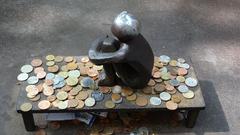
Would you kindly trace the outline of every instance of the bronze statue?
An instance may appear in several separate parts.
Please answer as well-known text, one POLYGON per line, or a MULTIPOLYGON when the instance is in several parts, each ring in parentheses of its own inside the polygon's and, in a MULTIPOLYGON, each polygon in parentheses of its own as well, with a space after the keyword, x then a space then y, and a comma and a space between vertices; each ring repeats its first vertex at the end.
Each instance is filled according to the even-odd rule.
POLYGON ((128 86, 132 88, 142 88, 146 86, 151 77, 152 70, 153 66, 154 56, 152 50, 150 46, 146 40, 140 33, 140 24, 138 20, 131 14, 125 11, 123 11, 116 17, 111 28, 112 33, 116 37, 104 36, 99 38, 92 43, 92 47, 89 51, 89 57, 92 62, 97 65, 103 65, 105 71, 100 78, 100 80, 98 83, 99 86, 111 86, 119 84, 120 85, 128 86))

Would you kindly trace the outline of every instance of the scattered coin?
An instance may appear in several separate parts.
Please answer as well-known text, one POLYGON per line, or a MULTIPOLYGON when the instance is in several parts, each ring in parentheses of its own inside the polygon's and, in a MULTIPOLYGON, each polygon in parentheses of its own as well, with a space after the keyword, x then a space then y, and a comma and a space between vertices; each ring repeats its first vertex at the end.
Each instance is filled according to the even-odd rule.
POLYGON ((70 99, 72 100, 68 100, 68 107, 73 108, 77 107, 79 103, 80 102, 76 99, 70 99))
MULTIPOLYGON (((142 89, 143 93, 148 94, 152 94, 152 92, 153 88, 149 86, 147 86, 142 89)), ((156 88, 156 85, 155 86, 156 88)))
POLYGON ((62 101, 63 100, 67 99, 68 95, 68 93, 64 91, 59 91, 61 92, 58 92, 56 96, 58 100, 62 101))
POLYGON ((174 102, 179 104, 181 101, 181 97, 178 95, 172 95, 171 100, 174 102))
POLYGON ((112 89, 112 93, 121 93, 122 91, 122 87, 118 85, 115 85, 112 89))
POLYGON ((55 65, 55 62, 53 61, 49 61, 45 63, 47 64, 46 65, 50 67, 55 65))
POLYGON ((49 72, 55 73, 58 72, 59 68, 58 65, 55 65, 47 68, 49 72))
POLYGON ((37 76, 38 79, 42 79, 45 78, 45 77, 47 73, 45 71, 42 71, 38 72, 36 76, 37 76))
POLYGON ((43 94, 47 96, 49 96, 53 94, 54 92, 54 91, 53 87, 48 87, 50 86, 46 87, 43 89, 43 94))
POLYGON ((112 90, 110 88, 105 86, 101 86, 100 88, 99 86, 99 90, 103 93, 106 94, 110 92, 112 90))
POLYGON ((169 63, 170 66, 175 66, 173 67, 177 66, 177 61, 175 60, 171 60, 169 63))
POLYGON ((32 76, 27 79, 28 84, 34 84, 38 83, 39 79, 35 76, 32 76))
POLYGON ((130 101, 135 101, 137 97, 137 95, 135 93, 130 96, 127 96, 126 99, 130 101))
POLYGON ((34 102, 40 100, 41 97, 39 93, 38 95, 37 95, 34 97, 32 98, 30 98, 28 99, 34 102))
POLYGON ((69 56, 68 56, 64 58, 64 61, 68 63, 73 61, 75 59, 73 57, 69 56))
POLYGON ((108 108, 114 108, 115 107, 115 103, 113 101, 109 100, 105 102, 105 107, 108 108))
POLYGON ((82 57, 81 60, 81 62, 85 63, 89 62, 89 58, 87 57, 82 57))
POLYGON ((170 101, 166 102, 166 105, 167 109, 172 110, 176 110, 178 108, 178 104, 173 102, 174 101, 170 101))
POLYGON ((78 100, 78 106, 76 108, 80 109, 84 107, 84 101, 80 100, 78 100))
POLYGON ((180 86, 179 85, 177 89, 180 91, 178 92, 185 93, 189 91, 189 89, 186 85, 182 84, 180 86))
POLYGON ((185 59, 181 58, 178 58, 177 61, 181 63, 185 63, 185 59))
POLYGON ((58 108, 61 109, 66 109, 68 106, 68 100, 64 101, 59 101, 58 104, 58 108))
POLYGON ((62 62, 63 61, 63 57, 61 56, 56 56, 55 58, 55 62, 62 62))
POLYGON ((180 85, 180 82, 179 81, 175 79, 172 79, 169 81, 170 85, 175 86, 175 87, 180 85))
POLYGON ((161 92, 160 95, 159 95, 161 100, 166 101, 170 100, 171 99, 171 95, 169 93, 165 92, 161 92))
POLYGON ((156 84, 154 80, 152 79, 150 79, 148 83, 148 86, 154 86, 156 84))
POLYGON ((175 89, 174 86, 168 84, 167 83, 165 87, 167 91, 173 91, 175 89))
POLYGON ((17 76, 17 80, 20 81, 24 81, 28 79, 29 75, 26 73, 21 73, 17 76))
POLYGON ((64 71, 62 71, 58 73, 58 75, 64 78, 67 78, 69 73, 64 71))
POLYGON ((35 75, 36 74, 41 71, 44 71, 44 68, 42 67, 36 67, 34 70, 35 75))
POLYGON ((80 71, 78 70, 72 70, 68 72, 68 76, 71 77, 77 78, 80 77, 80 71))
POLYGON ((75 98, 80 100, 84 100, 88 98, 89 94, 88 95, 87 91, 80 91, 76 97, 75 98))
POLYGON ((153 76, 155 78, 160 78, 161 76, 161 72, 158 71, 154 73, 153 76))
POLYGON ((163 73, 161 76, 162 79, 165 80, 169 80, 170 79, 170 75, 167 71, 167 73, 163 73))
POLYGON ((88 97, 85 101, 85 105, 89 107, 91 107, 95 105, 95 99, 90 97, 88 97))
POLYGON ((89 69, 87 72, 88 76, 93 77, 97 76, 98 75, 98 71, 92 68, 93 69, 89 69))
POLYGON ((149 100, 151 105, 157 105, 157 106, 161 104, 161 99, 157 97, 151 97, 150 100, 149 100))
POLYGON ((66 65, 62 65, 64 66, 61 66, 61 70, 67 72, 68 70, 68 69, 66 65))
POLYGON ((161 62, 165 63, 169 63, 171 59, 170 58, 170 57, 166 55, 162 55, 159 57, 161 62))
POLYGON ((50 108, 51 104, 48 100, 43 100, 39 102, 38 105, 39 109, 45 110, 46 109, 50 108))
POLYGON ((51 95, 47 97, 47 100, 51 102, 55 101, 56 100, 56 96, 55 95, 51 95))
POLYGON ((67 85, 72 86, 74 86, 78 84, 78 79, 74 77, 68 77, 66 80, 67 85))
POLYGON ((31 110, 32 108, 32 104, 30 103, 24 103, 20 106, 20 110, 24 112, 27 112, 31 110))
POLYGON ((191 77, 189 77, 185 80, 185 84, 190 87, 193 87, 197 86, 198 83, 196 79, 191 77))
POLYGON ((117 101, 121 99, 121 95, 117 93, 113 93, 111 96, 112 101, 117 101))
POLYGON ((29 73, 33 71, 33 67, 30 65, 23 65, 21 68, 21 72, 25 73, 29 73))
POLYGON ((55 56, 53 55, 47 55, 46 58, 47 61, 51 61, 55 59, 55 56))
POLYGON ((47 73, 46 78, 46 79, 50 79, 51 80, 55 78, 55 74, 51 73, 47 73))
POLYGON ((95 100, 96 101, 98 102, 103 100, 104 98, 104 96, 102 92, 98 91, 93 91, 91 94, 91 95, 95 100))
POLYGON ((189 90, 188 92, 184 93, 183 92, 183 97, 188 98, 186 99, 190 99, 193 98, 195 94, 194 93, 193 91, 189 90))
POLYGON ((182 83, 185 82, 185 77, 181 76, 177 76, 176 79, 177 80, 182 83))
POLYGON ((179 76, 183 76, 187 74, 189 72, 184 68, 179 68, 178 70, 178 74, 179 76))
POLYGON ((38 67, 42 65, 42 60, 40 59, 34 59, 31 61, 31 65, 34 67, 38 67))
POLYGON ((93 68, 95 70, 101 71, 103 68, 103 66, 102 65, 98 66, 99 65, 94 65, 93 68))
POLYGON ((94 80, 93 80, 89 77, 84 77, 80 82, 82 86, 82 87, 89 88, 93 83, 94 85, 94 80))
POLYGON ((148 101, 146 97, 140 96, 138 98, 137 96, 136 103, 137 105, 143 107, 141 106, 146 106, 148 103, 148 101))
POLYGON ((157 92, 161 92, 165 90, 165 85, 161 84, 157 84, 154 86, 154 90, 157 92))
POLYGON ((74 70, 78 68, 78 65, 76 63, 72 62, 71 62, 66 65, 68 70, 74 70))

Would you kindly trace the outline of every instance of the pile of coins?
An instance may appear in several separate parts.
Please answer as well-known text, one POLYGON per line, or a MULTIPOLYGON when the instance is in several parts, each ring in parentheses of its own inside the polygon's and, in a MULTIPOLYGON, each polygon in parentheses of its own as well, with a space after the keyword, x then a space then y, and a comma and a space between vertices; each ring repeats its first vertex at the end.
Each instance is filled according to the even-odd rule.
MULTIPOLYGON (((62 56, 46 55, 45 60, 37 59, 32 59, 31 64, 23 65, 20 70, 21 72, 17 77, 17 81, 26 81, 28 84, 25 89, 27 94, 26 95, 30 101, 34 102, 38 102, 38 108, 43 110, 55 107, 59 109, 76 108, 80 109, 86 107, 93 107, 96 103, 104 100, 107 96, 110 99, 106 99, 104 104, 106 108, 114 108, 119 104, 121 104, 124 100, 141 107, 150 105, 153 106, 160 106, 164 101, 166 106, 169 110, 173 110, 177 109, 179 104, 183 98, 189 99, 194 98, 194 92, 190 89, 197 86, 198 82, 197 79, 188 75, 188 70, 190 67, 183 58, 179 58, 176 60, 170 58, 169 56, 163 55, 154 58, 154 66, 152 72, 152 77, 145 88, 141 90, 134 90, 130 88, 117 85, 113 87, 108 87, 98 86, 97 84, 100 72, 103 70, 103 66, 97 66, 90 62, 87 56, 83 57, 79 60, 72 56, 62 57, 62 56)), ((19 108, 23 111, 30 111, 32 107, 31 102, 26 102, 19 108)))

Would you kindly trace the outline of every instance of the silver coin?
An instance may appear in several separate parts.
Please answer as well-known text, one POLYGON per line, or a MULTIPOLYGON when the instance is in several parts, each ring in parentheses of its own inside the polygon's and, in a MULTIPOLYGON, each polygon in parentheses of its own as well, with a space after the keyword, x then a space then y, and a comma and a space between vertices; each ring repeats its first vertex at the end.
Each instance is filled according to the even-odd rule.
POLYGON ((122 87, 118 85, 114 86, 112 89, 112 93, 117 93, 117 94, 121 93, 122 89, 122 87))
POLYGON ((80 71, 78 70, 72 70, 68 72, 69 77, 74 77, 78 78, 80 75, 80 71))
POLYGON ((178 88, 177 88, 179 92, 184 93, 185 93, 189 91, 189 88, 184 84, 180 84, 182 85, 178 86, 178 88))
POLYGON ((177 61, 181 63, 185 63, 185 59, 181 58, 178 58, 177 61))
POLYGON ((165 67, 162 67, 162 69, 161 67, 159 71, 162 73, 160 74, 163 74, 168 72, 168 69, 165 67))
POLYGON ((173 79, 169 81, 170 85, 175 86, 179 86, 180 84, 180 82, 178 80, 174 79, 173 79))
POLYGON ((118 104, 122 102, 123 100, 122 96, 119 100, 111 100, 116 104, 118 104))
POLYGON ((30 65, 23 65, 21 68, 21 72, 25 73, 29 73, 33 71, 33 67, 30 65))
POLYGON ((91 107, 95 105, 95 99, 91 97, 88 98, 84 101, 85 105, 86 106, 91 107))
POLYGON ((28 79, 29 75, 26 73, 21 73, 17 76, 17 80, 20 81, 24 81, 28 79))
POLYGON ((95 100, 96 101, 98 102, 103 100, 104 98, 104 96, 102 92, 98 91, 93 91, 91 94, 91 95, 95 100))
POLYGON ((59 109, 66 109, 68 106, 68 100, 64 101, 59 101, 57 105, 59 109))
POLYGON ((45 78, 46 80, 50 79, 51 80, 55 78, 55 74, 51 73, 47 73, 46 77, 45 78))
POLYGON ((165 92, 161 92, 160 95, 159 95, 161 100, 166 101, 170 100, 171 99, 171 95, 169 93, 165 92))
POLYGON ((65 86, 66 82, 65 84, 65 81, 61 81, 57 84, 55 85, 53 85, 53 89, 61 88, 65 86))
POLYGON ((151 97, 150 100, 150 104, 153 105, 160 105, 161 103, 161 99, 157 97, 151 97))
POLYGON ((161 62, 166 63, 170 62, 170 60, 171 60, 169 56, 165 55, 162 55, 159 57, 161 62))
POLYGON ((190 87, 194 87, 197 86, 198 82, 195 78, 189 77, 185 80, 185 84, 190 87))
POLYGON ((27 79, 28 84, 34 84, 38 83, 39 79, 35 76, 32 76, 27 79))
POLYGON ((149 131, 147 127, 140 127, 138 130, 139 134, 142 135, 149 135, 149 131))
POLYGON ((86 87, 90 88, 90 86, 94 84, 94 80, 89 77, 84 77, 80 82, 82 87, 85 87, 88 88, 86 87))
POLYGON ((188 99, 189 99, 193 98, 195 94, 194 93, 194 92, 190 90, 187 92, 182 94, 183 96, 184 97, 188 99))

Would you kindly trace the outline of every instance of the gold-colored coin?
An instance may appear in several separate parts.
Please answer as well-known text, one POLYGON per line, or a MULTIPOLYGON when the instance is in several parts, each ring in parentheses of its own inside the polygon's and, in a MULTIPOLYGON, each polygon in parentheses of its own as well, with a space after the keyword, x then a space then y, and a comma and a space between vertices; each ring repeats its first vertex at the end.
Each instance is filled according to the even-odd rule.
POLYGON ((130 101, 135 101, 137 97, 137 95, 135 93, 130 96, 127 96, 126 99, 130 101))
POLYGON ((148 86, 154 86, 156 84, 154 80, 152 79, 150 79, 148 83, 148 86))
POLYGON ((75 99, 75 96, 73 96, 68 93, 68 99, 67 97, 68 100, 75 99))
POLYGON ((155 78, 160 78, 161 76, 161 72, 158 71, 154 73, 153 76, 155 78))
POLYGON ((47 97, 47 100, 51 102, 55 101, 56 100, 56 96, 55 95, 51 95, 47 97))
POLYGON ((172 95, 171 100, 176 103, 179 104, 181 101, 181 97, 178 95, 172 95))
POLYGON ((55 65, 55 62, 53 61, 49 61, 45 63, 47 64, 46 65, 50 67, 55 65))
POLYGON ((113 101, 117 101, 121 99, 121 95, 116 93, 113 93, 111 96, 111 97, 113 101))
POLYGON ((80 73, 83 77, 84 76, 88 75, 88 70, 91 68, 85 67, 80 67, 80 73))
POLYGON ((160 62, 154 62, 154 66, 160 68, 162 68, 164 65, 160 62))
POLYGON ((175 60, 171 60, 169 63, 170 66, 172 66, 176 67, 177 65, 177 61, 175 60))
POLYGON ((77 63, 71 62, 67 64, 67 69, 70 70, 74 70, 78 68, 78 65, 76 64, 77 63))
POLYGON ((152 94, 152 92, 153 88, 149 86, 147 86, 142 89, 143 93, 148 94, 152 94))
POLYGON ((100 66, 94 65, 93 68, 95 70, 101 71, 103 68, 103 66, 101 64, 100 66))
POLYGON ((75 59, 71 56, 68 56, 64 58, 64 61, 68 63, 69 62, 71 62, 75 59))
POLYGON ((67 85, 72 86, 73 86, 77 85, 79 81, 78 78, 72 77, 68 77, 66 80, 67 85))
POLYGON ((25 89, 27 93, 28 92, 32 89, 36 89, 36 86, 34 85, 28 85, 28 87, 27 85, 25 89))
POLYGON ((48 100, 43 100, 39 102, 38 105, 39 109, 45 110, 46 109, 50 108, 51 104, 48 100))
POLYGON ((42 65, 42 60, 40 59, 34 59, 31 61, 31 65, 34 67, 38 67, 42 65))
POLYGON ((98 75, 98 71, 94 69, 89 69, 87 72, 88 76, 93 77, 97 76, 98 75))
POLYGON ((58 107, 59 100, 57 99, 53 101, 52 104, 54 107, 58 107))
POLYGON ((58 65, 55 65, 47 68, 49 72, 55 73, 58 72, 59 68, 58 65))
POLYGON ((148 99, 146 97, 140 96, 138 98, 137 96, 136 103, 137 105, 143 107, 141 106, 146 106, 148 103, 148 99))
POLYGON ((61 101, 67 99, 68 97, 68 93, 64 91, 61 91, 56 94, 57 99, 61 101))
POLYGON ((177 76, 176 79, 178 81, 182 83, 185 82, 185 77, 181 76, 177 76))
POLYGON ((46 86, 43 90, 43 94, 47 96, 49 96, 53 94, 54 92, 54 91, 53 87, 49 86, 47 88, 46 86))
POLYGON ((76 97, 75 98, 79 100, 86 100, 84 99, 88 98, 89 95, 87 91, 80 91, 76 97))
POLYGON ((68 69, 66 65, 62 65, 64 66, 61 66, 61 70, 65 72, 69 71, 68 70, 68 69))
POLYGON ((80 109, 84 107, 85 104, 84 101, 80 100, 78 100, 78 106, 76 108, 80 109))
POLYGON ((63 61, 63 57, 61 56, 56 56, 55 58, 55 62, 62 62, 63 61))
POLYGON ((122 89, 121 94, 121 95, 125 97, 128 96, 132 95, 133 93, 133 89, 129 88, 130 87, 126 87, 122 89))
POLYGON ((86 56, 84 57, 82 57, 81 60, 82 63, 86 63, 89 62, 89 58, 86 56))
POLYGON ((194 97, 195 95, 193 91, 189 90, 188 92, 184 93, 182 93, 183 97, 188 98, 186 99, 190 99, 194 97))
POLYGON ((20 106, 20 110, 24 112, 27 112, 31 110, 32 108, 32 104, 30 103, 24 103, 20 106))
POLYGON ((51 61, 55 59, 55 56, 53 55, 47 55, 46 58, 47 61, 51 61))
POLYGON ((35 97, 37 95, 32 95, 29 93, 27 93, 27 97, 30 98, 30 99, 35 97))
POLYGON ((109 100, 105 102, 105 107, 108 108, 114 108, 115 107, 115 103, 113 101, 109 100))
POLYGON ((178 108, 178 104, 173 102, 174 101, 167 101, 166 104, 167 109, 172 110, 176 110, 178 108))
POLYGON ((77 99, 70 99, 72 100, 68 100, 68 106, 69 108, 73 108, 78 106, 79 102, 77 99))
POLYGON ((38 91, 37 87, 34 87, 28 90, 28 92, 29 94, 34 96, 38 94, 39 93, 39 89, 38 91))

